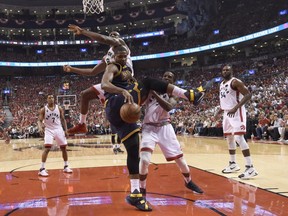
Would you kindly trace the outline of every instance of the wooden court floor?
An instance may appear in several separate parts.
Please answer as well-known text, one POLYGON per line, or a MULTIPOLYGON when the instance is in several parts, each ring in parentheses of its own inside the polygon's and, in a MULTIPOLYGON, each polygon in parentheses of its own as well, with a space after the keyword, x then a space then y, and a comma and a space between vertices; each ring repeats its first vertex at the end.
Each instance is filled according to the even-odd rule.
POLYGON ((110 143, 110 136, 97 136, 93 137, 76 137, 68 140, 69 165, 73 170, 73 174, 66 174, 62 173, 63 165, 60 151, 56 148, 49 154, 46 168, 49 172, 50 176, 46 178, 38 177, 43 139, 26 139, 12 140, 8 145, 0 140, 0 215, 51 215, 55 216, 78 215, 143 215, 148 216, 201 215, 269 215, 273 216, 288 215, 288 173, 287 169, 288 159, 288 145, 273 143, 263 143, 249 141, 254 166, 260 174, 256 177, 248 180, 239 180, 237 176, 244 170, 244 159, 239 148, 237 151, 237 161, 242 170, 237 174, 222 175, 221 171, 228 163, 229 157, 226 142, 223 138, 204 138, 189 136, 180 136, 179 140, 183 148, 185 158, 191 169, 193 179, 204 191, 204 195, 197 195, 185 188, 183 179, 176 165, 172 162, 167 163, 158 147, 154 152, 149 170, 147 185, 147 199, 153 207, 153 212, 142 212, 124 202, 130 190, 129 185, 128 172, 126 168, 126 153, 114 155, 110 143))

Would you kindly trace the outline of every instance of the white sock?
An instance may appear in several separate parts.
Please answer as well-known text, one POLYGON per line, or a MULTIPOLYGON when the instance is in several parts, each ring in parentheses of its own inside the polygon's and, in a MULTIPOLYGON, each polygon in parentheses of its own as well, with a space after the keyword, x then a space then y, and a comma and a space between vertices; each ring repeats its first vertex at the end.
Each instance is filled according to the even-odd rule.
POLYGON ((245 156, 246 164, 246 165, 251 166, 252 165, 252 161, 251 156, 247 156, 246 158, 245 156))
POLYGON ((68 161, 64 161, 64 166, 68 166, 68 161))
POLYGON ((87 114, 83 115, 85 114, 80 114, 80 124, 81 124, 85 123, 86 125, 86 120, 87 114))
POLYGON ((172 92, 172 95, 178 97, 182 98, 187 100, 187 97, 183 94, 188 90, 185 90, 176 86, 175 86, 172 92))
POLYGON ((234 155, 230 154, 230 162, 236 162, 236 154, 232 154, 234 155))
POLYGON ((44 168, 45 168, 45 162, 42 162, 41 165, 41 169, 44 168))
POLYGON ((131 193, 133 193, 135 189, 139 192, 140 192, 139 183, 139 179, 130 179, 131 191, 131 193))

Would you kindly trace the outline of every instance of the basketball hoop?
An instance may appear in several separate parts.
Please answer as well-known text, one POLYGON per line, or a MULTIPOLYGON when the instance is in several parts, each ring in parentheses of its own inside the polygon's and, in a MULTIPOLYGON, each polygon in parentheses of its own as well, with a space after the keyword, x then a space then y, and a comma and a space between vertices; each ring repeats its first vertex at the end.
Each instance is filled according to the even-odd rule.
POLYGON ((70 104, 64 104, 64 110, 69 110, 70 104))
POLYGON ((83 12, 86 14, 95 14, 93 13, 99 14, 103 12, 104 10, 103 0, 84 0, 82 1, 83 5, 83 12))

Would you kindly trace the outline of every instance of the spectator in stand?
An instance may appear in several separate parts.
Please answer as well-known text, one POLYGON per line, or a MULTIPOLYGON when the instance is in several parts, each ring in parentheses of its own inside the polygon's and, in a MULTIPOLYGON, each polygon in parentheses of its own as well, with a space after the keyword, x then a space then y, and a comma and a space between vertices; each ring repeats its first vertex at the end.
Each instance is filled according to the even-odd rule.
POLYGON ((247 130, 246 137, 247 139, 251 139, 251 137, 257 137, 256 128, 258 124, 258 120, 256 116, 254 114, 250 114, 252 115, 250 116, 249 112, 247 116, 247 121, 246 126, 247 124, 247 130))
POLYGON ((285 114, 283 118, 283 119, 280 120, 280 127, 278 127, 278 132, 279 130, 280 137, 278 141, 281 142, 287 143, 288 145, 288 114, 285 114))
POLYGON ((270 125, 267 130, 268 130, 268 136, 271 136, 271 138, 273 141, 277 141, 278 140, 280 136, 278 130, 278 129, 280 126, 282 119, 277 117, 279 116, 277 115, 279 114, 275 113, 271 115, 271 118, 270 125))
POLYGON ((265 115, 265 113, 260 113, 257 127, 256 126, 257 140, 259 140, 263 139, 267 137, 267 132, 268 126, 270 123, 270 119, 268 119, 265 115))

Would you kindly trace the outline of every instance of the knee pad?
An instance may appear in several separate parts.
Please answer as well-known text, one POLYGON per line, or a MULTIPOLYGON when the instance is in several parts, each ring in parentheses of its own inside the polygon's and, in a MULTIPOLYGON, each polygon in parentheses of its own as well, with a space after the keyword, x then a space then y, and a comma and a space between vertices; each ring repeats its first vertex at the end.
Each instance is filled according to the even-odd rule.
POLYGON ((227 137, 228 149, 231 150, 236 150, 236 143, 234 137, 235 136, 229 135, 227 137))
POLYGON ((146 167, 148 167, 150 163, 152 154, 150 152, 146 151, 141 151, 140 154, 140 159, 142 164, 146 167))
POLYGON ((245 140, 243 135, 235 135, 235 139, 239 145, 242 151, 248 149, 249 149, 249 147, 246 141, 245 140))

